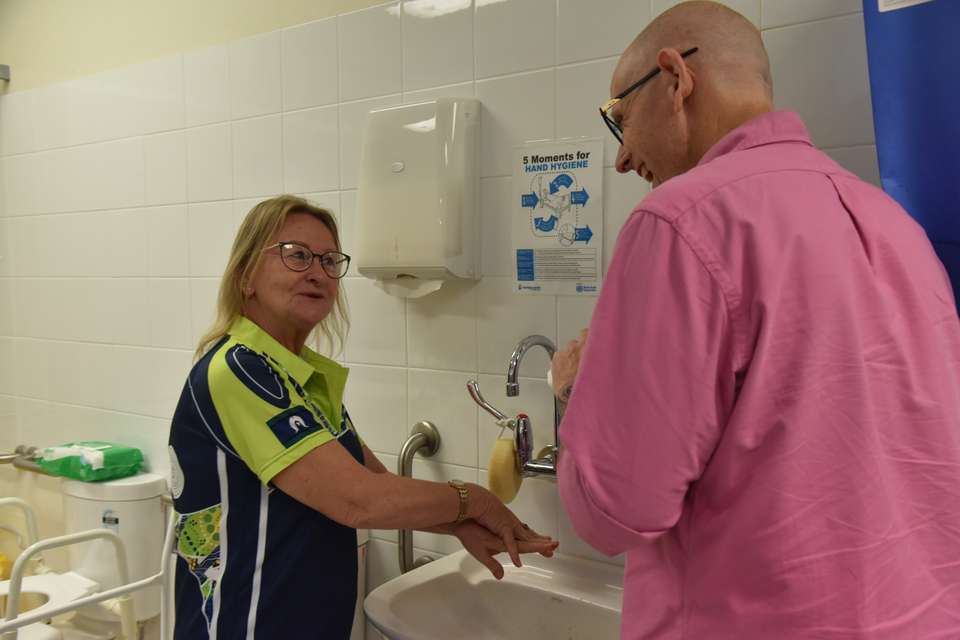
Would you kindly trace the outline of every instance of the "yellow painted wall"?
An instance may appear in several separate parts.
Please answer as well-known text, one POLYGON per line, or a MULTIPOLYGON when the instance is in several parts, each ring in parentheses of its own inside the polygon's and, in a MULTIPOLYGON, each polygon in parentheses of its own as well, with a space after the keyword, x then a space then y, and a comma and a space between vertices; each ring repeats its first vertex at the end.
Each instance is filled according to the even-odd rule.
POLYGON ((17 91, 46 85, 179 52, 231 41, 244 37, 380 4, 384 0, 0 0, 0 63, 12 66, 11 83, 0 82, 0 93, 17 91))

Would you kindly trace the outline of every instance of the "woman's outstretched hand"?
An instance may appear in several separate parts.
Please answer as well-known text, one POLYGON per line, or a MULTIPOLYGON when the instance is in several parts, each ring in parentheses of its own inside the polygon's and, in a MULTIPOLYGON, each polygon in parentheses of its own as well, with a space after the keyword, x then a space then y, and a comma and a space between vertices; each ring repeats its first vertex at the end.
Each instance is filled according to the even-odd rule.
POLYGON ((469 497, 467 509, 467 518, 473 520, 498 539, 502 547, 496 551, 506 551, 510 556, 515 566, 522 566, 519 555, 526 552, 539 552, 540 548, 530 548, 530 543, 547 543, 556 545, 549 536, 540 535, 521 522, 503 502, 488 490, 476 484, 469 484, 469 497), (528 543, 523 549, 518 545, 528 543))
MULTIPOLYGON (((483 526, 472 520, 467 520, 454 528, 453 533, 470 554, 488 568, 494 577, 498 580, 502 579, 504 572, 502 565, 492 556, 507 550, 503 540, 483 526)), ((558 546, 558 542, 553 540, 548 536, 542 536, 531 529, 526 528, 530 535, 530 540, 518 540, 516 544, 518 553, 538 553, 546 557, 551 557, 558 546)))

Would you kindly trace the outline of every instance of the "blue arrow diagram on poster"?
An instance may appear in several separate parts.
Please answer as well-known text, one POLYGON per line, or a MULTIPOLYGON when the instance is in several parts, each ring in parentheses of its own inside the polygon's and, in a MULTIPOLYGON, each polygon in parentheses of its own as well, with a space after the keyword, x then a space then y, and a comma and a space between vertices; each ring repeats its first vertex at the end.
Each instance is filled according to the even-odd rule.
POLYGON ((957 80, 957 63, 960 59, 960 0, 863 0, 876 139, 882 186, 924 227, 952 281, 955 297, 960 299, 960 84, 957 80))

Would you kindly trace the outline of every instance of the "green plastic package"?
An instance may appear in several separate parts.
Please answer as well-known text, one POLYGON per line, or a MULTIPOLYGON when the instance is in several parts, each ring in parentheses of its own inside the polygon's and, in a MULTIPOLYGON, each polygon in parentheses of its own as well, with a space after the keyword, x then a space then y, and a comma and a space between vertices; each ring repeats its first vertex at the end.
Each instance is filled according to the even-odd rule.
POLYGON ((119 478, 135 475, 141 468, 143 460, 142 452, 136 448, 100 441, 79 441, 43 449, 38 464, 45 471, 51 474, 87 482, 94 482, 119 478))

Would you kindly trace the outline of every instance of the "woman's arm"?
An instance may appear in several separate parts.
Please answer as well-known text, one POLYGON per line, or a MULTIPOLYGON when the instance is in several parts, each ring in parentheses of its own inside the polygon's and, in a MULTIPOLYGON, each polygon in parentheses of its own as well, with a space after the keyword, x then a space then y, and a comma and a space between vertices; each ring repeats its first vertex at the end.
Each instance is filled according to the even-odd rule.
POLYGON ((459 512, 459 497, 454 489, 444 484, 399 477, 388 472, 372 453, 367 457, 368 449, 364 451, 365 462, 376 460, 373 467, 360 466, 344 447, 329 443, 315 448, 272 478, 274 485, 292 497, 344 525, 356 528, 391 529, 428 527, 455 521, 459 512))

